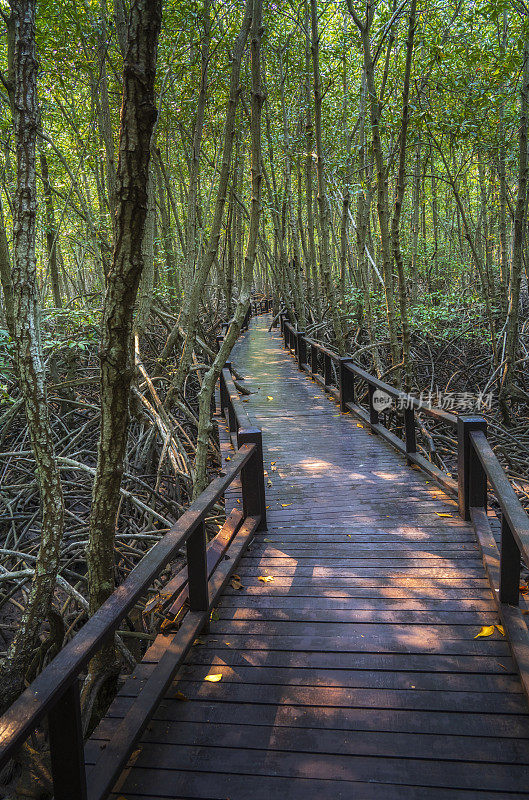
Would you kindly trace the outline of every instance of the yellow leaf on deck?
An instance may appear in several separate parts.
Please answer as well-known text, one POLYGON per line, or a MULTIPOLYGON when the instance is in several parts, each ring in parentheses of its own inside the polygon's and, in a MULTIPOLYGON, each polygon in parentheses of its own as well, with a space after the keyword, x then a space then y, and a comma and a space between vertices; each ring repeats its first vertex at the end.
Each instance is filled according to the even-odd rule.
POLYGON ((265 583, 272 582, 274 581, 274 578, 271 576, 260 576, 259 575, 258 580, 265 583))
POLYGON ((240 578, 234 576, 230 582, 233 589, 239 590, 243 588, 244 588, 240 580, 240 578))
POLYGON ((267 400, 271 401, 271 400, 275 399, 271 396, 267 396, 267 400))
POLYGON ((440 512, 435 512, 438 516, 443 517, 450 517, 454 516, 450 513, 440 512))
POLYGON ((502 636, 505 636, 505 631, 503 626, 501 625, 495 625, 496 629, 500 632, 502 636))
POLYGON ((292 505, 292 503, 288 503, 286 504, 281 504, 281 507, 285 508, 291 505, 292 505))
POLYGON ((219 682, 222 678, 222 673, 218 673, 216 674, 210 674, 206 676, 205 676, 204 680, 210 682, 214 682, 212 683, 219 682))
POLYGON ((362 424, 358 423, 357 422, 357 427, 362 428, 364 427, 362 424))
POLYGON ((489 626, 482 626, 479 632, 476 636, 473 637, 474 639, 479 638, 491 636, 494 632, 495 628, 494 624, 489 626))
POLYGON ((272 461, 271 464, 271 466, 275 465, 277 463, 276 461, 272 461))
POLYGON ((226 457, 226 461, 230 461, 232 459, 229 457, 230 456, 226 457))
POLYGON ((175 699, 182 701, 188 701, 188 697, 186 695, 179 691, 177 691, 174 696, 174 700, 175 699))

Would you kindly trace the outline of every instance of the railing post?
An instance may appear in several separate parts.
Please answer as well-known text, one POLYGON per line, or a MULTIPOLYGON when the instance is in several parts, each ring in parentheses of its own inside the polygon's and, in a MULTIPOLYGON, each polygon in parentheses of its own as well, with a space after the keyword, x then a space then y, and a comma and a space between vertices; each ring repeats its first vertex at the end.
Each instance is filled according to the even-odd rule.
POLYGON ((284 339, 284 315, 282 312, 279 317, 280 332, 284 339))
POLYGON ((221 406, 220 411, 223 416, 225 414, 225 410, 229 405, 229 395, 225 383, 223 371, 224 369, 228 369, 231 373, 231 362, 226 362, 220 376, 220 404, 221 406))
POLYGON ((413 407, 405 407, 404 412, 404 428, 406 452, 407 454, 416 453, 416 439, 415 416, 415 412, 413 407))
POLYGON ((298 366, 301 371, 303 369, 303 365, 306 361, 306 348, 305 331, 299 331, 298 329, 296 336, 297 348, 296 346, 298 366))
POLYGON ((352 362, 352 357, 340 357, 339 366, 339 374, 340 410, 343 414, 348 410, 347 403, 355 403, 355 377, 353 372, 346 367, 347 364, 352 362))
POLYGON ((487 508, 487 480, 485 472, 470 439, 470 432, 475 431, 483 431, 486 435, 487 427, 486 421, 482 416, 466 415, 459 415, 457 420, 458 448, 458 490, 459 512, 463 519, 470 520, 470 507, 476 507, 487 508))
POLYGON ((209 593, 207 571, 206 538, 206 530, 205 525, 202 521, 189 537, 186 543, 189 599, 189 606, 191 611, 207 611, 209 606, 209 593))
POLYGON ((373 401, 373 397, 375 390, 374 386, 370 382, 368 385, 368 396, 369 410, 370 426, 379 425, 379 412, 375 409, 373 401))
POLYGON ((312 376, 318 374, 318 352, 317 347, 313 344, 311 344, 311 372, 312 376))
POLYGON ((500 563, 499 594, 499 598, 500 602, 512 605, 519 605, 519 597, 520 575, 521 560, 520 551, 504 513, 502 513, 501 532, 500 563))
POLYGON ((261 521, 258 529, 266 528, 266 506, 264 472, 261 429, 256 428, 240 429, 237 438, 238 447, 247 444, 256 444, 256 450, 241 472, 241 478, 243 502, 243 511, 246 516, 261 516, 261 521))
POLYGON ((48 714, 51 767, 55 800, 86 800, 87 793, 84 750, 78 678, 77 677, 51 709, 48 714))
POLYGON ((324 385, 326 389, 330 385, 331 381, 332 373, 332 363, 330 355, 324 352, 324 385))

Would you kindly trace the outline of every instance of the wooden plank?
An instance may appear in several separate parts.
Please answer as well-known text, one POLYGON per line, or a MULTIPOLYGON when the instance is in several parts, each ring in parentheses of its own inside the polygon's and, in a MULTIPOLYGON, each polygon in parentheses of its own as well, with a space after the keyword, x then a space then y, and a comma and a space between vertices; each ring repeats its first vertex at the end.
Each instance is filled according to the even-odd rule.
MULTIPOLYGON (((258 533, 237 569, 244 588, 226 587, 208 633, 192 648, 145 731, 133 762, 116 789, 126 798, 265 800, 283 795, 290 800, 321 798, 367 800, 483 800, 529 796, 529 712, 507 639, 496 628, 492 637, 475 638, 481 627, 499 622, 496 606, 472 525, 458 518, 456 503, 390 447, 336 407, 281 348, 279 336, 257 323, 237 345, 235 357, 255 388, 246 407, 263 426, 264 460, 267 480, 268 530, 258 533), (217 683, 205 680, 211 673, 222 675, 217 683)), ((154 653, 125 685, 86 751, 88 760, 94 759, 130 710, 157 665, 154 653)))
MULTIPOLYGON (((471 736, 401 733, 397 736, 383 731, 350 731, 346 737, 340 731, 318 728, 302 728, 248 724, 244 720, 237 724, 212 722, 208 726, 198 722, 185 722, 178 720, 170 722, 152 720, 144 734, 143 741, 150 744, 163 744, 214 747, 221 741, 224 746, 232 748, 265 749, 295 752, 400 758, 431 758, 434 752, 438 760, 495 763, 512 763, 512 740, 480 736, 471 736)), ((87 763, 93 763, 97 758, 101 743, 92 741, 87 749, 87 763)), ((520 740, 520 748, 529 746, 529 740, 520 740)))
MULTIPOLYGON (((378 784, 404 784, 455 789, 472 789, 526 793, 527 781, 527 770, 524 765, 502 764, 487 765, 469 762, 451 762, 449 770, 443 761, 349 756, 327 754, 323 757, 313 754, 309 759, 305 753, 281 752, 270 750, 245 750, 218 746, 209 748, 145 743, 142 748, 141 763, 148 766, 156 759, 157 769, 156 785, 160 792, 179 785, 178 770, 187 770, 192 763, 194 771, 204 771, 203 787, 212 783, 205 776, 212 773, 260 776, 280 776, 298 779, 316 780, 321 778, 353 784, 357 782, 368 782, 376 775, 378 784)), ((149 771, 133 769, 128 784, 133 792, 139 788, 140 774, 149 771)))
MULTIPOLYGON (((307 800, 314 797, 323 800, 350 800, 351 796, 358 800, 425 800, 425 789, 407 784, 396 785, 367 782, 345 783, 341 781, 297 778, 277 776, 259 776, 258 780, 252 775, 227 774, 210 772, 205 780, 203 773, 190 770, 179 770, 175 777, 152 768, 137 769, 132 772, 130 783, 133 789, 126 794, 132 799, 141 797, 160 800, 223 800, 236 798, 258 800, 267 800, 282 796, 290 800, 307 800)), ((433 787, 427 790, 428 800, 454 800, 453 790, 433 787)), ((499 800, 496 791, 465 791, 464 800, 499 800)), ((500 800, 520 800, 520 793, 503 792, 500 800)))

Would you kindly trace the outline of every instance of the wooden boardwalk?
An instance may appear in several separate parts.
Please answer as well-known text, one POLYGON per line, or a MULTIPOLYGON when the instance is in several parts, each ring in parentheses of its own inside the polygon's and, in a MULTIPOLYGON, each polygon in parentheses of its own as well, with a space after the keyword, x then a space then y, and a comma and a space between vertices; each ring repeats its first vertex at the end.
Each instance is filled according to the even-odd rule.
MULTIPOLYGON (((246 408, 263 430, 267 478, 268 530, 258 533, 237 568, 243 588, 226 590, 208 635, 201 635, 149 725, 115 793, 122 798, 201 798, 205 800, 342 799, 411 800, 529 798, 529 712, 507 643, 498 630, 490 638, 474 638, 482 626, 499 622, 472 527, 457 516, 456 504, 384 442, 370 433, 350 415, 342 415, 319 387, 302 374, 282 346, 279 333, 268 334, 266 319, 259 318, 237 345, 233 360, 253 391, 246 408), (223 674, 218 683, 204 680, 211 674, 223 674)), ((114 717, 123 716, 133 699, 122 696, 111 706, 114 717)), ((97 732, 103 742, 106 720, 97 732)))

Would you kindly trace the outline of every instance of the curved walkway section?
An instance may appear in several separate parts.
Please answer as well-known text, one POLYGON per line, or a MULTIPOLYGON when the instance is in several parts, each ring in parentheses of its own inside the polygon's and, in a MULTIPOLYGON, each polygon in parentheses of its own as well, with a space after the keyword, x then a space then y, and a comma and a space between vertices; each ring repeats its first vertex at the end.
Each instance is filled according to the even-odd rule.
POLYGON ((499 623, 473 531, 457 515, 456 503, 348 414, 344 415, 298 368, 282 347, 278 332, 268 333, 266 319, 258 318, 238 344, 233 359, 252 392, 246 405, 263 431, 267 477, 268 530, 258 534, 237 569, 241 581, 225 592, 208 634, 200 637, 150 724, 126 774, 120 782, 118 795, 127 798, 198 798, 216 800, 310 800, 425 800, 494 800, 529 796, 529 720, 527 704, 506 642, 497 628, 491 637, 475 638, 482 626, 499 623))

